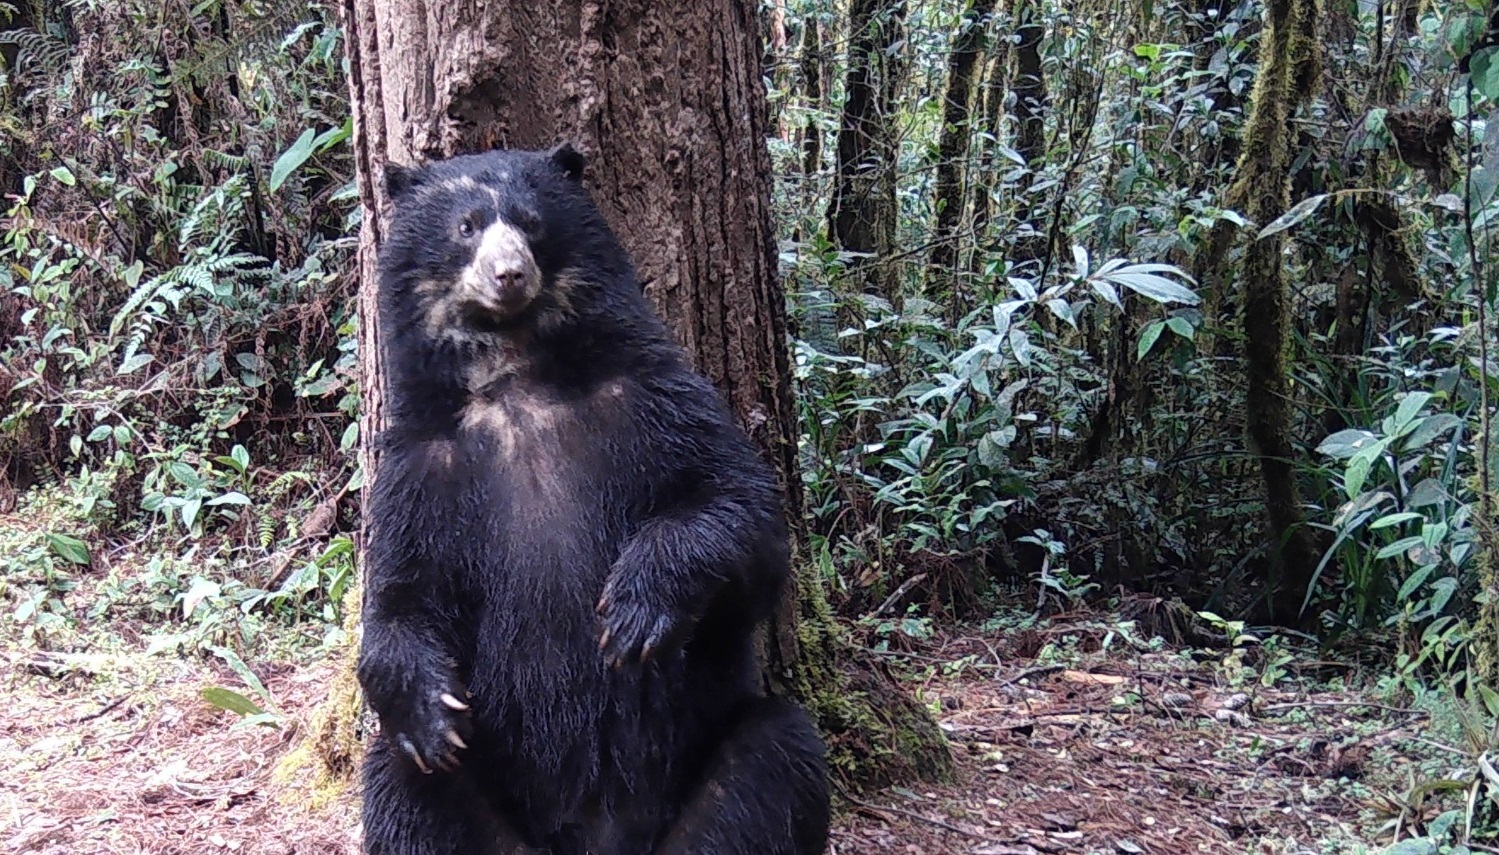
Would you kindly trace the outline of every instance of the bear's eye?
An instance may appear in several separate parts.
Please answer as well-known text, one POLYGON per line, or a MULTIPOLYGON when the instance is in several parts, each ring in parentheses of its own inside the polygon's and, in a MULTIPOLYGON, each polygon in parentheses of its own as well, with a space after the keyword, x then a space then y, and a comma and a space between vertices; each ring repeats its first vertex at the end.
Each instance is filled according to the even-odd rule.
POLYGON ((460 222, 458 228, 460 236, 467 238, 472 237, 475 231, 472 217, 464 217, 460 222))

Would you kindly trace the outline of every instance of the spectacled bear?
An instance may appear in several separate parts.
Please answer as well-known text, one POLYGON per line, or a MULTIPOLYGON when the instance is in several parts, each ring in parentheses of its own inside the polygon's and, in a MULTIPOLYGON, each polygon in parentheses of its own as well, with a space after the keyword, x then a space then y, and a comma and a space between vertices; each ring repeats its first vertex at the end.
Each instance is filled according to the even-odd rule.
POLYGON ((380 723, 363 768, 365 849, 372 855, 540 854, 559 855, 812 855, 825 850, 829 809, 823 745, 802 709, 761 693, 751 637, 782 594, 789 572, 787 533, 777 481, 709 383, 695 372, 643 295, 631 263, 583 186, 584 157, 566 143, 550 151, 499 150, 384 171, 393 213, 379 259, 378 307, 388 420, 372 490, 363 625, 357 676, 380 723))

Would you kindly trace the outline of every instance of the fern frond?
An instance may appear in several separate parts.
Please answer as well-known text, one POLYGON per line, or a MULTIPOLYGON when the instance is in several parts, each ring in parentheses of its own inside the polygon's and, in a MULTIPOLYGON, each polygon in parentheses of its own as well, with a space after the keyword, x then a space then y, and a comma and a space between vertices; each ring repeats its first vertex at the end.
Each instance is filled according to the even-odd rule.
POLYGON ((15 45, 19 50, 14 64, 17 71, 25 72, 34 71, 46 75, 57 75, 66 67, 72 46, 66 41, 28 27, 0 32, 0 45, 15 45))

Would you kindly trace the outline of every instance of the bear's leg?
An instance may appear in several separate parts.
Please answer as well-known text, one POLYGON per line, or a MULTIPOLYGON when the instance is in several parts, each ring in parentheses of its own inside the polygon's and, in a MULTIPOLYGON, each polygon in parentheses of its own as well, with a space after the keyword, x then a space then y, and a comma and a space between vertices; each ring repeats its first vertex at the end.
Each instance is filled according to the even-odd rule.
POLYGON ((704 778, 657 850, 655 855, 820 855, 825 851, 829 820, 829 800, 822 744, 808 716, 797 706, 777 699, 757 699, 747 706, 734 730, 725 737, 707 767, 704 778))
POLYGON ((363 769, 363 807, 364 851, 370 855, 516 855, 528 855, 537 851, 524 846, 519 836, 489 806, 464 770, 423 774, 410 759, 400 754, 382 734, 376 737, 369 746, 363 769))

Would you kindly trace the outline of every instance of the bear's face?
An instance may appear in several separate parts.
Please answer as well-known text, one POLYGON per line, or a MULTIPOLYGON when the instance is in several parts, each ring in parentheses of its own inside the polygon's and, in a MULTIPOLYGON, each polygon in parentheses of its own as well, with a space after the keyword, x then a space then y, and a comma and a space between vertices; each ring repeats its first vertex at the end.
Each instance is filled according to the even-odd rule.
POLYGON ((557 288, 557 279, 568 263, 570 217, 565 215, 579 189, 583 160, 569 145, 547 152, 498 151, 459 157, 415 169, 387 164, 385 185, 394 207, 387 244, 382 248, 383 284, 404 310, 418 313, 429 335, 437 338, 463 342, 502 334, 534 315, 566 307, 566 288, 557 288))

